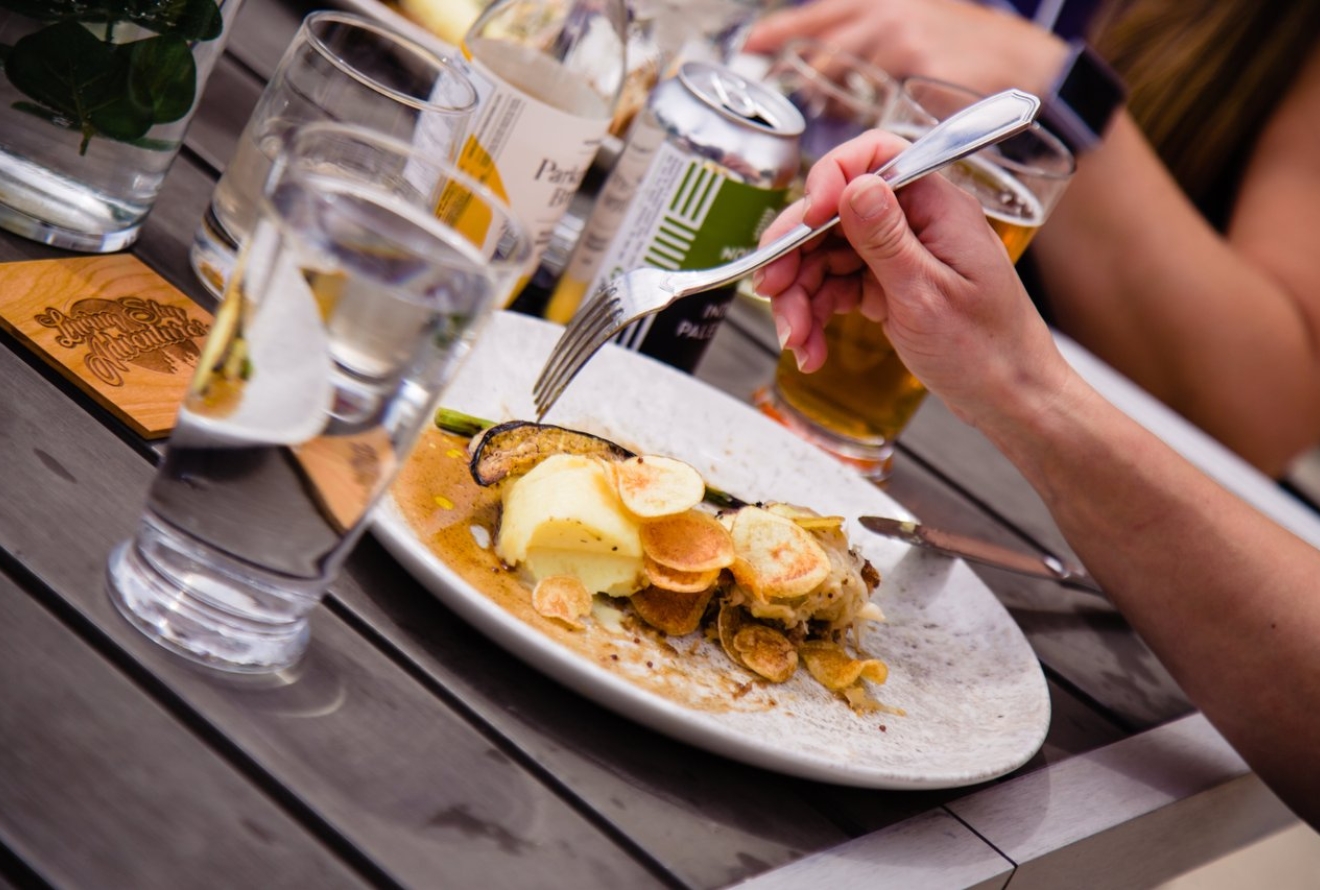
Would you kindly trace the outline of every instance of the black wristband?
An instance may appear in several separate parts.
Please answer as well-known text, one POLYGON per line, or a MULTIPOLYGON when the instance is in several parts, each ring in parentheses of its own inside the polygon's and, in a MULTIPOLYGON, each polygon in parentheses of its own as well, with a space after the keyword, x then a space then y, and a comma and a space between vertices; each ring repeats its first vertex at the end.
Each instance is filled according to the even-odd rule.
POLYGON ((1040 122, 1063 141, 1076 154, 1084 153, 1097 145, 1114 113, 1125 103, 1127 92, 1126 85, 1113 69, 1085 42, 1077 40, 1070 42, 1070 53, 1050 95, 1044 100, 1039 117, 1040 122))

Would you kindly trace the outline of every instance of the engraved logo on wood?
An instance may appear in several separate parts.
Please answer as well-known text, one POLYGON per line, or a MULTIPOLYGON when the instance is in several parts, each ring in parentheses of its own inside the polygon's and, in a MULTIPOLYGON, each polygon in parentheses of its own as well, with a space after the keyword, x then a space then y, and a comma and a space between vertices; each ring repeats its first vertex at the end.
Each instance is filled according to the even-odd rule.
POLYGON ((214 323, 210 314, 131 254, 0 263, 0 325, 56 371, 142 436, 154 439, 168 434, 201 356, 205 341, 214 323))
POLYGON ((167 374, 179 373, 181 364, 189 374, 195 366, 201 349, 194 341, 207 335, 210 326, 189 316, 183 309, 140 297, 122 297, 115 299, 89 298, 76 301, 67 313, 51 306, 34 317, 35 322, 57 331, 56 344, 71 349, 87 346, 83 361, 90 373, 111 386, 122 386, 130 364, 167 374))

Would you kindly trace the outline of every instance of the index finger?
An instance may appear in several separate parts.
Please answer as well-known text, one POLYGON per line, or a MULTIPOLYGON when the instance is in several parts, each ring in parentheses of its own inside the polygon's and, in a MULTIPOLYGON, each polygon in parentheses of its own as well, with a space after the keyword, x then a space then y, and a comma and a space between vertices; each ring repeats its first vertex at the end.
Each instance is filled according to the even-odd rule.
MULTIPOLYGON (((882 130, 873 129, 833 149, 816 162, 807 175, 804 197, 784 210, 761 236, 760 244, 765 245, 800 223, 814 227, 822 225, 838 214, 839 200, 845 186, 854 179, 880 168, 909 144, 906 140, 882 130)), ((764 296, 776 296, 795 281, 799 266, 799 254, 795 252, 767 265, 757 277, 757 291, 764 296)))
POLYGON ((804 199, 808 205, 802 221, 812 226, 822 225, 838 213, 839 201, 845 186, 858 177, 877 171, 910 144, 904 138, 880 129, 873 129, 833 149, 816 162, 807 175, 804 192, 804 199))

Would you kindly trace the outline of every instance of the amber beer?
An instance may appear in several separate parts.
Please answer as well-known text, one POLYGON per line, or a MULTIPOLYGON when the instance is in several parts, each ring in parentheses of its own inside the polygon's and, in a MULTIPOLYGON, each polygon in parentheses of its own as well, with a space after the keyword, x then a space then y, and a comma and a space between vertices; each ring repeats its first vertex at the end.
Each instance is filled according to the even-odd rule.
MULTIPOLYGON (((856 312, 832 317, 824 332, 829 353, 823 366, 809 375, 798 370, 793 353, 785 351, 778 362, 772 395, 761 407, 789 426, 873 478, 883 478, 888 472, 892 444, 927 395, 924 386, 908 371, 888 341, 881 326, 856 312)), ((978 198, 994 231, 1001 237, 1013 262, 1018 260, 1045 219, 1045 208, 1029 189, 1004 170, 976 156, 949 167, 944 174, 978 198)))

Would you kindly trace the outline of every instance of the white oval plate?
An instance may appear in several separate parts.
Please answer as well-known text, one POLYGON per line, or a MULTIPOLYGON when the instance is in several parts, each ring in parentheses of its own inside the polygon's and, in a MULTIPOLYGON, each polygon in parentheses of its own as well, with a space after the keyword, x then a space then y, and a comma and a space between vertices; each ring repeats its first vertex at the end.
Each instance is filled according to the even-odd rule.
MULTIPOLYGON (((884 493, 739 401, 665 365, 610 345, 590 361, 545 420, 606 436, 644 452, 677 456, 695 465, 711 484, 750 500, 781 500, 846 517, 849 537, 884 576, 875 597, 888 619, 865 630, 864 649, 889 664, 889 680, 871 692, 884 703, 905 710, 904 717, 881 713, 858 716, 801 670, 786 685, 760 684, 735 700, 727 691, 748 678, 713 644, 682 638, 682 654, 591 621, 583 638, 541 620, 518 618, 453 572, 413 531, 389 497, 374 515, 374 533, 403 565, 449 607, 511 653, 589 698, 674 738, 759 767, 816 780, 872 788, 911 789, 954 787, 993 779, 1025 763, 1041 746, 1051 717, 1048 692, 1037 658, 1004 607, 963 562, 926 553, 861 530, 855 517, 868 514, 911 516, 884 493), (612 652, 636 646, 633 656, 615 661, 582 648, 592 634, 612 652), (666 673, 658 693, 657 671, 666 673)), ((562 328, 522 316, 497 312, 449 389, 445 405, 496 421, 534 417, 530 394, 533 380, 562 328)))

